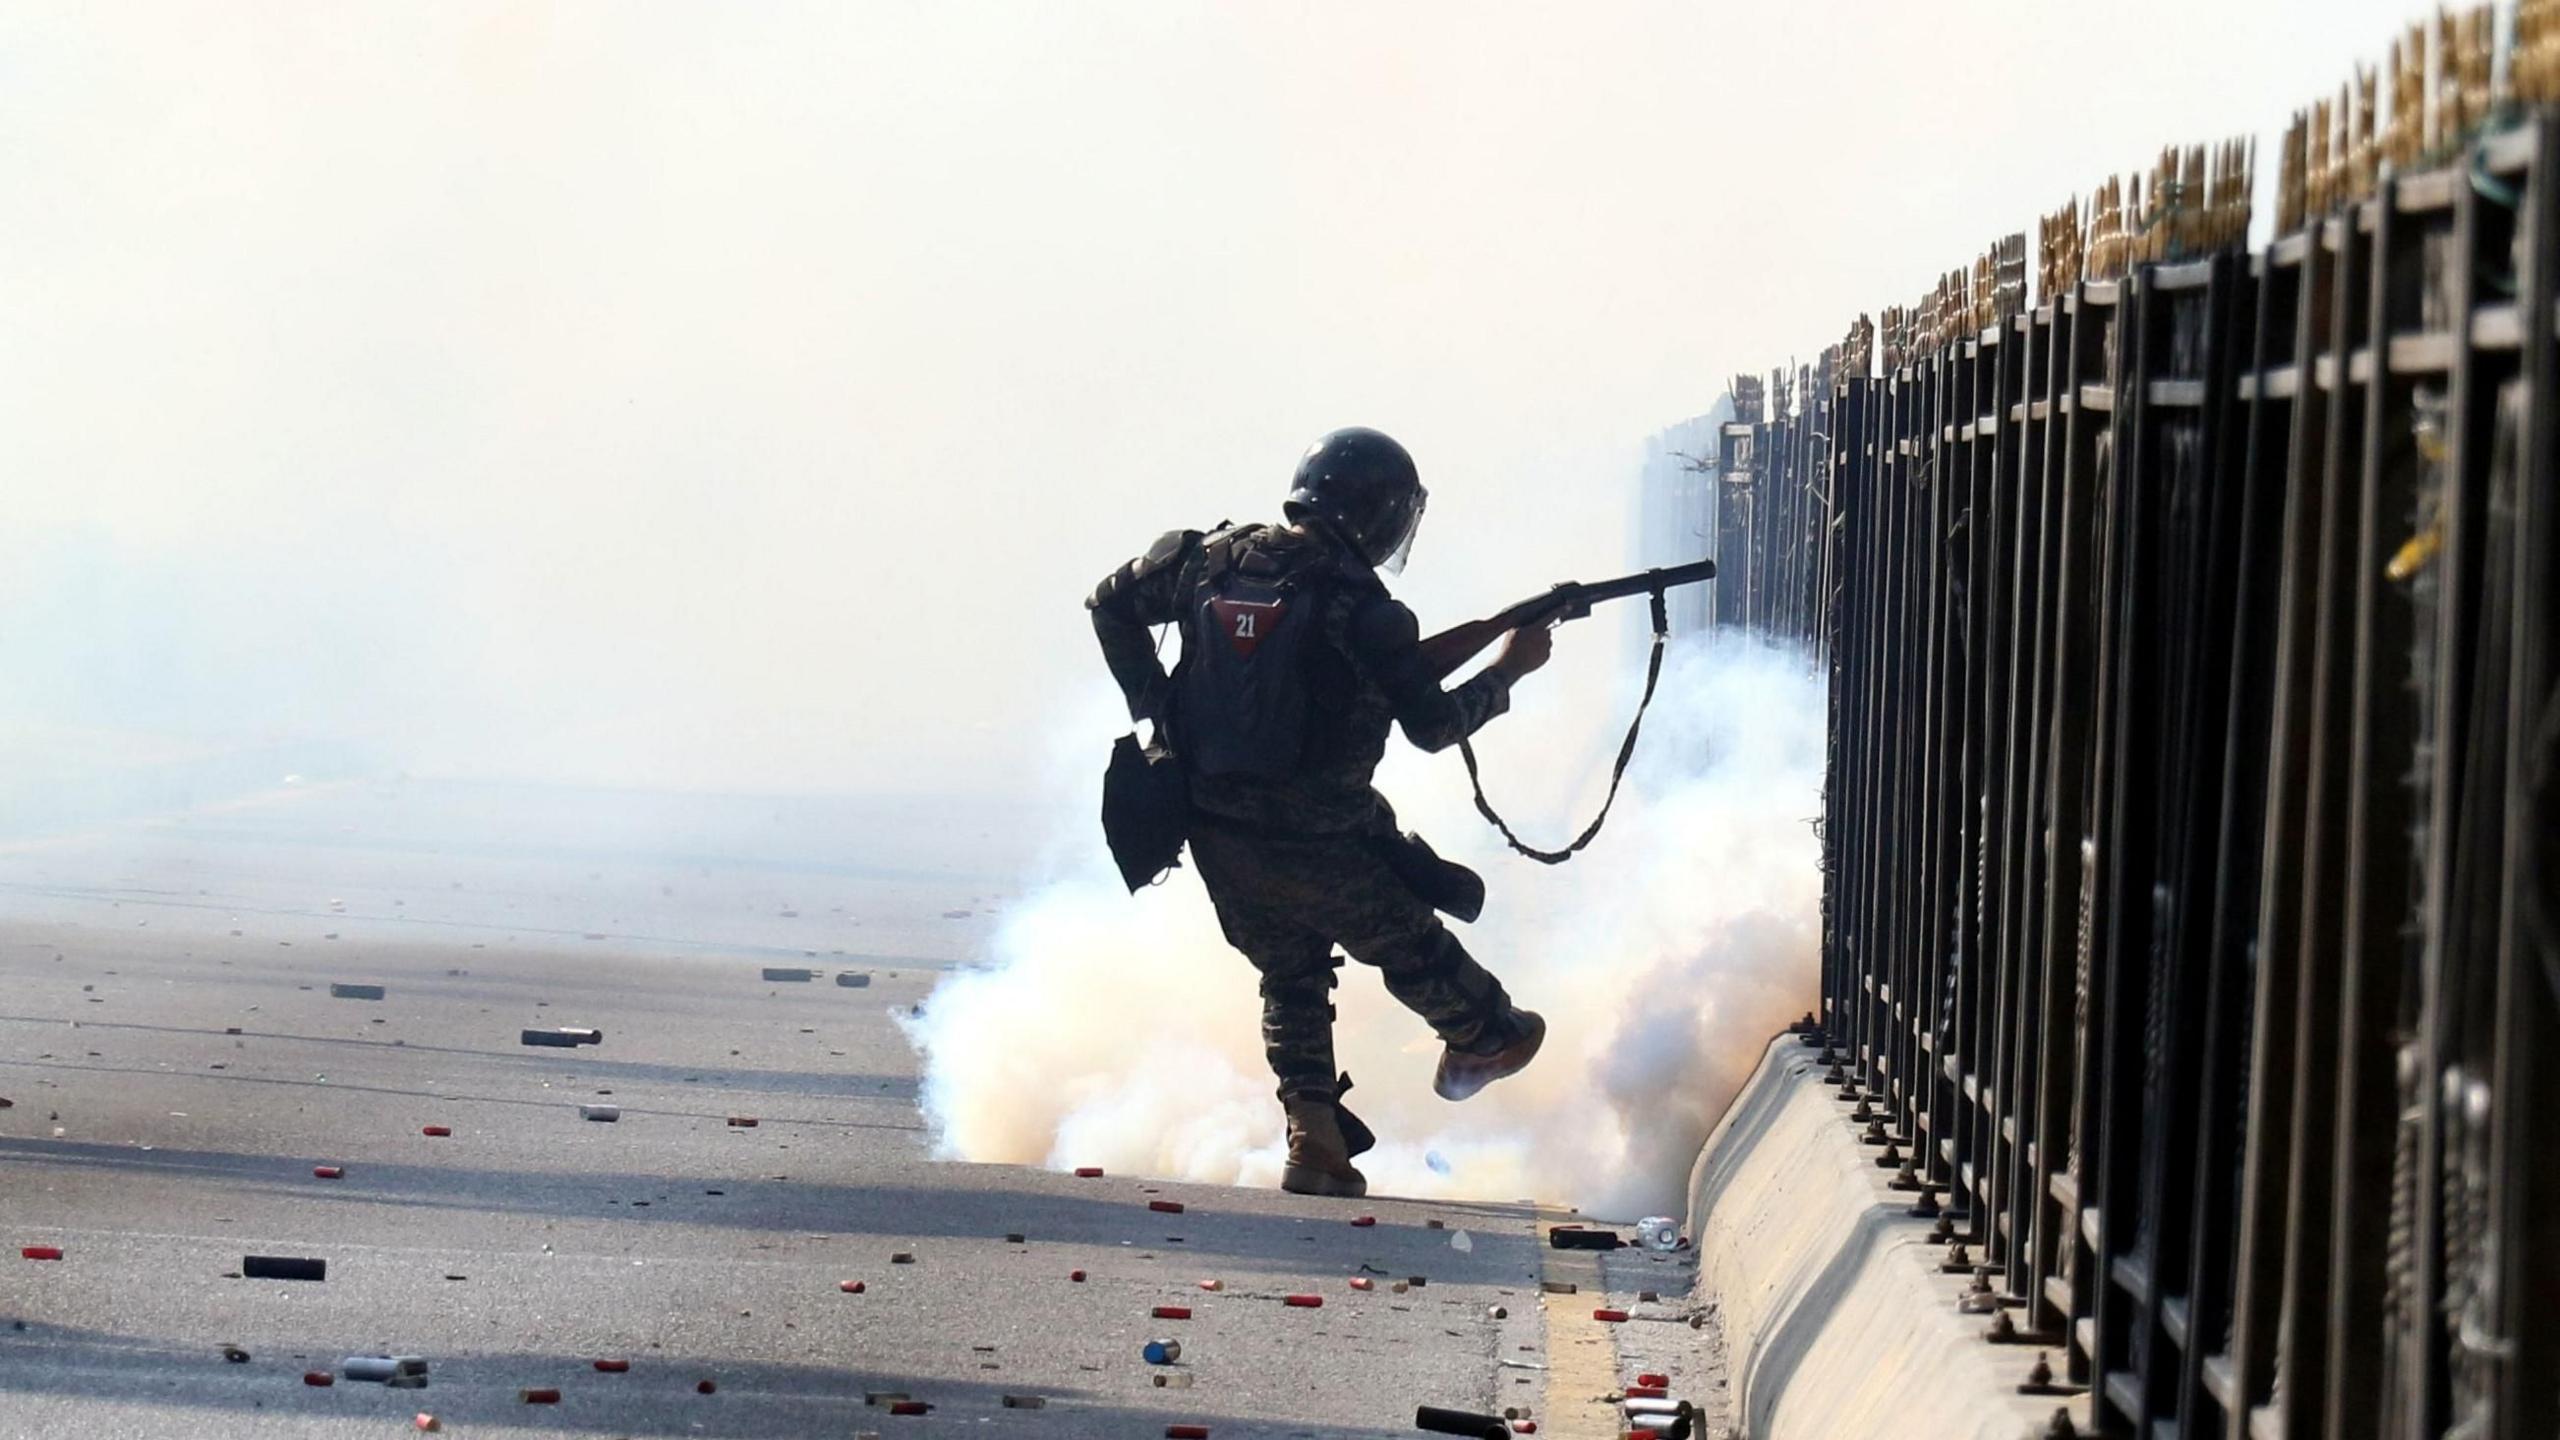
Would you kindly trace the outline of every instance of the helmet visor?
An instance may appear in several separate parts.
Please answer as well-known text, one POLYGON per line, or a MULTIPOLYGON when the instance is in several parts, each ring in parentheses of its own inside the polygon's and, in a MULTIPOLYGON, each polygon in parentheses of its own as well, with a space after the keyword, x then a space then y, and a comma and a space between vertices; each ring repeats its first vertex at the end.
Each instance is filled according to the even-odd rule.
POLYGON ((1401 533, 1376 568, 1390 574, 1401 574, 1409 559, 1421 526, 1427 503, 1427 490, 1417 484, 1412 499, 1410 509, 1401 533))

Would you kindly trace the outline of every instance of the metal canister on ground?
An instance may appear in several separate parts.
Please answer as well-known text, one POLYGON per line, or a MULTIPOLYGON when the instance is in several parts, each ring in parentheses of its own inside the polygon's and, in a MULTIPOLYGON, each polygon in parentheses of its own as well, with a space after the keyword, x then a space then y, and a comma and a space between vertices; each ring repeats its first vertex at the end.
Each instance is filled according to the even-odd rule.
POLYGON ((1416 1409, 1415 1424, 1417 1429, 1437 1433, 1479 1437, 1483 1440, 1507 1440, 1511 1433, 1509 1423, 1497 1416, 1422 1404, 1416 1409))

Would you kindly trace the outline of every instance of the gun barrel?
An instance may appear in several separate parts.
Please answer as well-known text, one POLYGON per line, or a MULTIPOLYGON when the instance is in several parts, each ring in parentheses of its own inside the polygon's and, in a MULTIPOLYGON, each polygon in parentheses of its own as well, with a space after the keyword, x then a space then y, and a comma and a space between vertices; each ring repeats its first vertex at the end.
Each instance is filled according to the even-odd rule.
POLYGON ((1609 580, 1585 584, 1579 587, 1579 600, 1588 603, 1597 603, 1665 590, 1713 578, 1716 573, 1715 562, 1709 558, 1683 564, 1653 569, 1609 580))

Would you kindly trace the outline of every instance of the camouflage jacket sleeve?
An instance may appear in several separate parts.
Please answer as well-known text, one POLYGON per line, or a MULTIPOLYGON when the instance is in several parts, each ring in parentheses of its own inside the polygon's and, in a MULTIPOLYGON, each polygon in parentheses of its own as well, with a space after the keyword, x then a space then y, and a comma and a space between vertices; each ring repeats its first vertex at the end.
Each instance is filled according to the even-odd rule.
POLYGON ((1409 742, 1430 753, 1454 745, 1509 708, 1510 681, 1506 673, 1489 669, 1446 691, 1423 663, 1417 619, 1408 607, 1390 598, 1371 601, 1351 618, 1348 649, 1357 668, 1386 695, 1409 742))
POLYGON ((1176 620, 1181 603, 1180 580, 1186 557, 1196 550, 1203 532, 1183 530, 1165 533, 1145 553, 1106 576, 1086 601, 1107 666, 1124 694, 1133 720, 1153 719, 1160 713, 1169 683, 1149 628, 1176 620))

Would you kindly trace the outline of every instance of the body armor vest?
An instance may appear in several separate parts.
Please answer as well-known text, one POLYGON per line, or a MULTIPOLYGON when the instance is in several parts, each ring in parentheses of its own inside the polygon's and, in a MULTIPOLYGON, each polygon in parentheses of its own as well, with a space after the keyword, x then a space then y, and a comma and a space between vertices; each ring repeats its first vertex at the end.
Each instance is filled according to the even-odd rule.
POLYGON ((1183 619, 1183 652, 1173 677, 1177 751, 1193 776, 1248 776, 1277 781, 1296 775, 1305 762, 1317 706, 1313 671, 1325 649, 1322 614, 1333 567, 1314 546, 1266 547, 1256 543, 1266 533, 1257 528, 1212 537, 1205 547, 1183 619))

